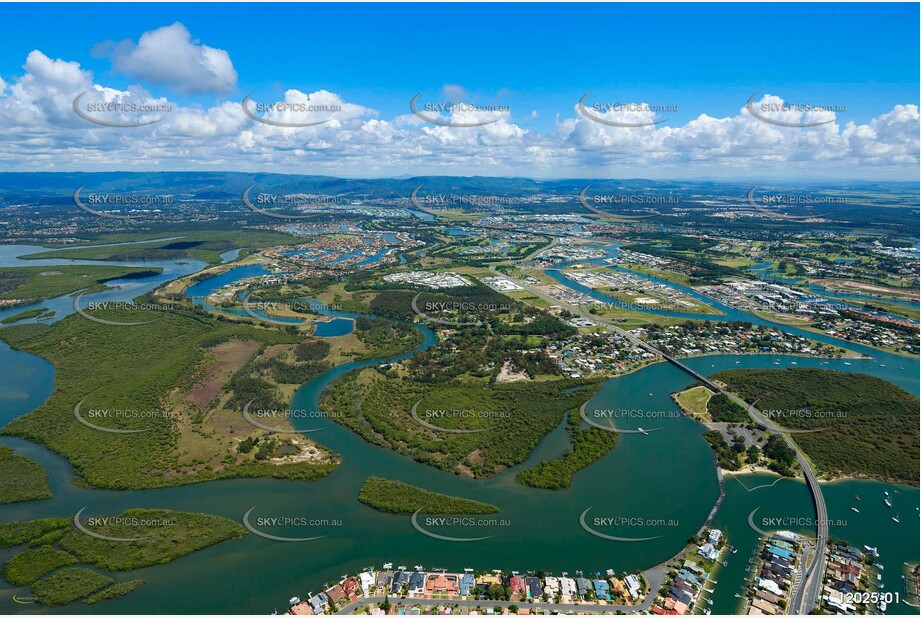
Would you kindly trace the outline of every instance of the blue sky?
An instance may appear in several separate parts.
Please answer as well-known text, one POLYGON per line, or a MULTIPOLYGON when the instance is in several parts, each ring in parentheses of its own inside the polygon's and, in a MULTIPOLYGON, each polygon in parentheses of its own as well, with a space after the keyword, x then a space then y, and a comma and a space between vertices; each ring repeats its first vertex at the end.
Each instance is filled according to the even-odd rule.
MULTIPOLYGON (((446 85, 462 86, 467 102, 508 104, 514 126, 529 133, 559 133, 559 121, 574 117, 573 106, 589 90, 593 101, 640 102, 677 106, 678 112, 664 114, 669 127, 681 127, 703 114, 716 118, 735 117, 754 92, 768 93, 787 100, 847 106, 835 119, 863 125, 901 105, 919 105, 918 4, 646 4, 327 4, 305 5, 283 4, 110 4, 4 5, 4 37, 0 38, 0 76, 9 86, 22 77, 26 58, 34 49, 51 59, 78 63, 81 71, 91 71, 94 84, 124 91, 140 85, 153 97, 166 97, 177 105, 208 108, 222 101, 237 101, 253 90, 261 101, 281 100, 289 88, 308 93, 324 90, 376 112, 376 118, 389 121, 408 112, 409 98, 421 91, 434 100, 446 85), (149 79, 150 72, 115 70, 113 59, 92 50, 103 41, 131 40, 179 21, 190 33, 192 42, 227 52, 237 79, 222 92, 189 93, 149 79)), ((887 162, 883 175, 904 175, 887 162)), ((673 169, 693 175, 688 164, 673 169)))

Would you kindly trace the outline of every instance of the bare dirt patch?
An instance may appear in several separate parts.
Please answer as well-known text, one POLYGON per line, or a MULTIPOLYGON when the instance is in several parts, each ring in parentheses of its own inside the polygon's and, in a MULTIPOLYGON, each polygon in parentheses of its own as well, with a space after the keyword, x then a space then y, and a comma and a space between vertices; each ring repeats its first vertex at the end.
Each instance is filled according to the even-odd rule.
POLYGON ((238 370, 255 355, 261 345, 257 342, 253 341, 230 340, 209 349, 208 351, 211 357, 209 365, 203 378, 184 394, 184 398, 203 410, 207 408, 208 404, 221 390, 226 384, 234 373, 238 370))

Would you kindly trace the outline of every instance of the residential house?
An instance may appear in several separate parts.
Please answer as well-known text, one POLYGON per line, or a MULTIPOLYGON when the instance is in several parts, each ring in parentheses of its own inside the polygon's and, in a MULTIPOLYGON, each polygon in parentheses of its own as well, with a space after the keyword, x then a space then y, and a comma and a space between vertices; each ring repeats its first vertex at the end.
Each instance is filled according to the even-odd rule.
POLYGON ((320 614, 328 609, 328 599, 326 595, 322 593, 320 593, 309 598, 308 602, 314 614, 320 614))
POLYGON ((712 544, 708 542, 701 547, 697 550, 697 554, 709 560, 714 560, 718 557, 719 553, 716 549, 712 544))
POLYGON ((641 592, 641 588, 640 583, 638 577, 634 574, 630 574, 625 577, 624 581, 626 585, 631 598, 635 600, 639 598, 641 592))
POLYGON ((415 571, 409 576, 408 587, 409 594, 413 596, 420 595, 425 591, 425 573, 419 571, 415 571))
POLYGON ((768 615, 775 615, 780 612, 778 607, 762 599, 755 599, 752 603, 752 607, 757 607, 763 614, 768 615))
POLYGON ((408 584, 410 575, 405 571, 398 571, 393 576, 391 584, 391 594, 401 594, 404 585, 408 584))
POLYGON ((445 593, 452 595, 457 594, 459 590, 458 581, 458 576, 451 574, 433 574, 428 575, 425 588, 427 594, 445 593))
POLYGON ((596 596, 599 600, 603 600, 610 601, 611 599, 610 590, 610 586, 607 581, 599 579, 594 579, 592 583, 593 583, 594 591, 596 596))
POLYGON ((542 597, 542 587, 540 578, 536 577, 527 577, 525 579, 528 589, 528 594, 530 598, 534 598, 536 599, 542 597))
POLYGON ((291 607, 288 613, 294 615, 313 615, 314 613, 310 605, 307 601, 302 601, 291 607))
POLYGON ((509 578, 508 584, 512 595, 518 595, 519 598, 525 598, 527 594, 527 584, 525 578, 515 575, 514 575, 509 578))
POLYGON ((375 584, 375 580, 374 573, 370 571, 365 571, 360 573, 358 577, 359 579, 360 588, 367 594, 370 590, 375 584))
POLYGON ((580 576, 575 579, 578 591, 579 596, 583 598, 583 599, 591 592, 592 588, 591 582, 587 579, 580 576))
POLYGON ((465 572, 461 577, 458 586, 460 595, 465 596, 470 596, 475 585, 475 579, 473 574, 469 572, 465 572))

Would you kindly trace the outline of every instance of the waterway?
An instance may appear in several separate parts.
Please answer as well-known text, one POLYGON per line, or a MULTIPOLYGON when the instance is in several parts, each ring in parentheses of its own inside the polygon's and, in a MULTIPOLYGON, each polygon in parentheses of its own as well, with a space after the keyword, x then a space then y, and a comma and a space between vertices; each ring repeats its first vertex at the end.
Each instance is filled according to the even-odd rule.
MULTIPOLYGON (((143 577, 148 584, 129 596, 90 607, 76 602, 54 613, 259 613, 285 610, 288 597, 303 596, 346 573, 386 562, 427 567, 567 571, 630 571, 646 568, 671 557, 702 524, 719 493, 712 453, 702 437, 703 426, 679 414, 668 394, 687 386, 693 379, 670 364, 659 363, 605 383, 588 407, 637 410, 636 417, 619 420, 620 428, 661 429, 647 434, 623 434, 612 452, 574 477, 571 488, 558 492, 525 488, 513 480, 518 471, 566 451, 566 434, 562 425, 546 436, 526 462, 489 479, 475 481, 419 464, 389 450, 375 447, 327 418, 296 418, 300 429, 322 429, 309 436, 341 455, 342 463, 332 474, 315 482, 241 479, 146 491, 105 491, 76 487, 68 462, 41 446, 9 437, 0 441, 45 466, 55 497, 49 500, 0 506, 0 522, 72 514, 87 506, 86 516, 113 514, 130 507, 157 507, 218 514, 238 520, 254 506, 253 517, 301 517, 328 522, 311 526, 263 527, 262 531, 283 537, 327 536, 311 542, 277 542, 249 534, 242 540, 223 543, 165 565, 116 575, 117 580, 143 577), (497 504, 502 512, 482 519, 509 525, 426 527, 433 532, 460 537, 495 536, 485 541, 448 543, 414 531, 407 516, 380 513, 361 504, 355 499, 362 482, 373 474, 430 489, 497 504), (644 542, 610 542, 589 534, 579 526, 579 514, 591 507, 589 519, 615 517, 643 519, 642 525, 594 526, 601 533, 627 537, 660 537, 644 542)), ((845 517, 849 524, 831 531, 853 542, 879 547, 891 590, 898 589, 901 562, 918 560, 917 489, 873 482, 844 481, 827 486, 830 518, 845 517), (902 524, 897 525, 872 505, 885 489, 897 494, 902 524), (854 493, 863 494, 860 519, 848 509, 854 493)), ((746 521, 753 507, 762 507, 758 515, 781 517, 812 516, 811 500, 803 482, 788 480, 749 492, 735 479, 727 478, 727 497, 715 520, 739 551, 719 573, 713 611, 733 611, 736 592, 756 537, 746 521)), ((918 394, 918 361, 881 354, 865 361, 797 359, 798 365, 873 373, 918 394)), ((3 360, 5 369, 35 358, 30 373, 0 375, 0 394, 8 389, 39 393, 5 416, 4 422, 35 407, 49 395, 54 371, 44 360, 18 353, 23 359, 3 360)), ((731 368, 772 368, 791 365, 789 356, 715 356, 690 359, 688 364, 705 374, 731 368)), ((381 360, 346 363, 299 388, 292 401, 292 409, 315 410, 324 387, 350 369, 372 365, 381 360)), ((0 612, 37 614, 45 609, 13 603, 12 594, 28 595, 28 590, 4 583, 0 583, 0 612)), ((246 275, 237 268, 223 280, 208 279, 188 289, 193 296, 246 275)), ((422 327, 425 348, 436 341, 433 332, 422 327)), ((741 478, 750 488, 762 483, 755 476, 741 478)), ((120 289, 101 293, 96 301, 125 292, 120 289)), ((182 268, 199 269, 204 266, 186 263, 182 268)), ((14 553, 4 549, 0 561, 14 553)), ((890 606, 893 613, 906 609, 890 606)))

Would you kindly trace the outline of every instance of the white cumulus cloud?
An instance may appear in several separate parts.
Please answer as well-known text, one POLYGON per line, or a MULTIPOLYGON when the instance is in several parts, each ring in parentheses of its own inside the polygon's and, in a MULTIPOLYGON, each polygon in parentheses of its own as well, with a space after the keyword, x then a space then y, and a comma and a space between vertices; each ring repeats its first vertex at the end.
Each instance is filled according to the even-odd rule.
POLYGON ((110 59, 115 70, 130 77, 153 84, 167 86, 183 94, 205 93, 228 94, 237 84, 237 73, 228 53, 193 40, 191 34, 183 24, 177 23, 146 32, 141 36, 137 44, 130 40, 100 43, 93 49, 96 53, 110 59))

